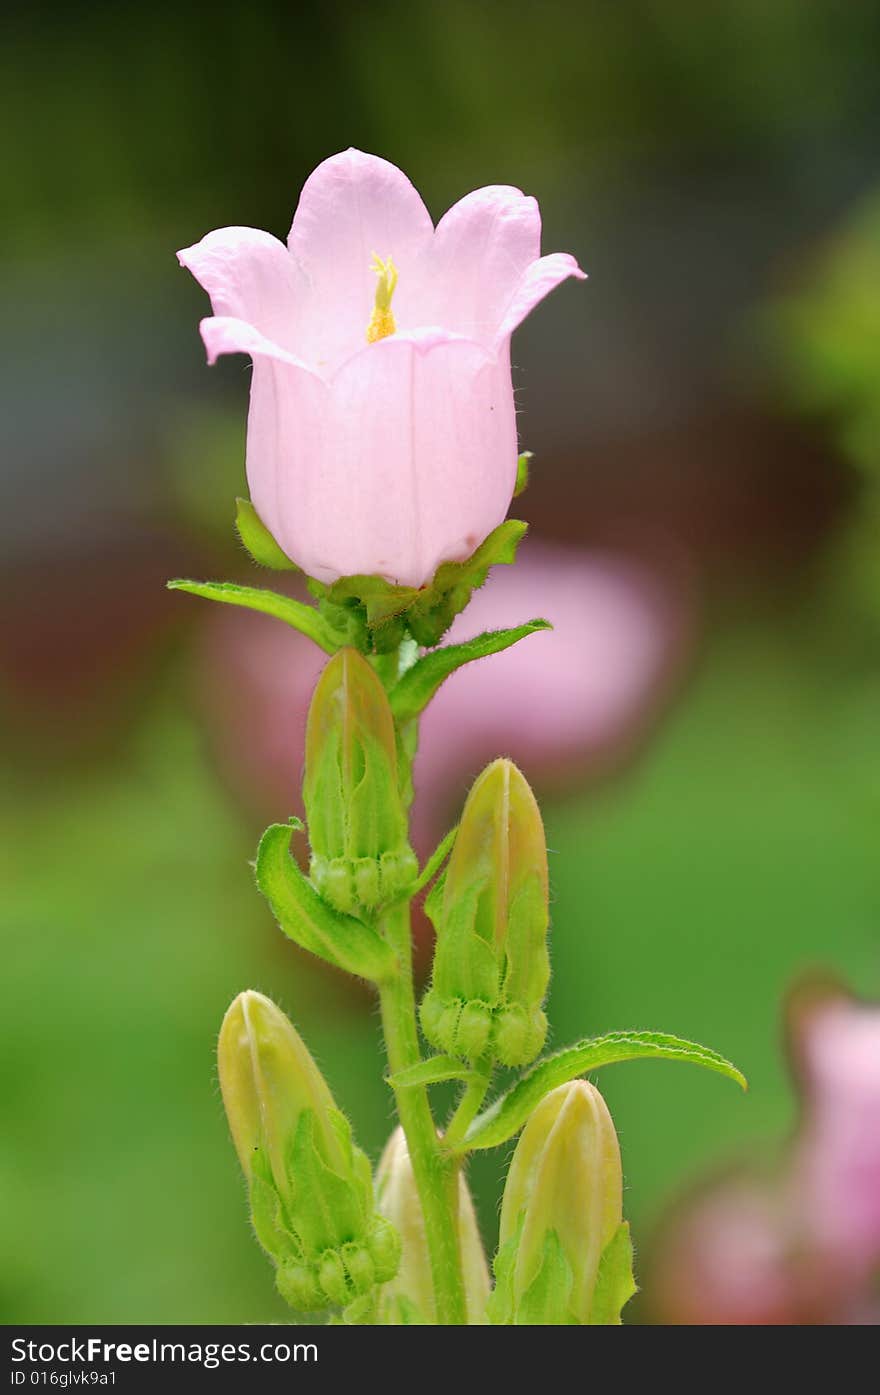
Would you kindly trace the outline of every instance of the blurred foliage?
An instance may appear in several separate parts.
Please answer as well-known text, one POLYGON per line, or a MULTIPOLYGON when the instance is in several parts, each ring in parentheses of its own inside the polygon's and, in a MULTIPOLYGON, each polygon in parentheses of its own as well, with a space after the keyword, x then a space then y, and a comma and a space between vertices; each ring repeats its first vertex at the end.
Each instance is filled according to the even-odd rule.
POLYGON ((814 426, 831 434, 843 454, 862 474, 862 499, 852 527, 843 537, 831 561, 835 587, 858 596, 874 619, 880 619, 880 193, 875 192, 861 203, 802 269, 795 288, 754 317, 774 368, 773 381, 781 384, 783 400, 814 426))
POLYGON ((696 0, 635 0, 615 5, 547 0, 538 13, 528 0, 480 3, 469 0, 378 0, 370 5, 341 0, 312 5, 213 3, 208 24, 201 8, 159 3, 134 9, 101 0, 88 5, 45 5, 40 16, 22 9, 10 18, 0 59, 0 84, 18 120, 0 128, 0 158, 11 203, 3 234, 27 256, 63 240, 68 246, 155 233, 157 222, 186 215, 195 230, 237 220, 283 231, 300 177, 320 156, 352 142, 380 147, 405 168, 432 171, 431 196, 443 207, 482 174, 486 152, 507 153, 494 177, 518 183, 540 181, 545 193, 570 181, 572 162, 600 173, 635 160, 652 165, 716 159, 719 146, 790 169, 791 142, 826 140, 836 131, 866 137, 877 116, 874 105, 880 12, 872 3, 849 6, 844 20, 836 0, 750 0, 707 6, 696 0))
POLYGON ((812 261, 801 286, 764 313, 763 320, 769 342, 782 361, 783 375, 792 404, 806 415, 830 422, 847 457, 880 483, 880 193, 875 193, 858 208, 812 261))

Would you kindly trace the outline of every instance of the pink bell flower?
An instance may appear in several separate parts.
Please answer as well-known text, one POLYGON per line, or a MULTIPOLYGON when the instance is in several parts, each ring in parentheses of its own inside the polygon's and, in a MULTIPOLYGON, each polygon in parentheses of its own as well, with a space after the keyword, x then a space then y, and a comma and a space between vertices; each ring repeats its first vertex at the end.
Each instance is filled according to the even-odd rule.
POLYGON ((801 1032, 800 1053, 805 1075, 807 1106, 796 1164, 794 1188, 821 1251, 836 1269, 863 1276, 880 1270, 880 1006, 836 995, 811 1011, 801 1032))
POLYGON ((345 575, 370 574, 412 587, 427 584, 442 561, 465 559, 505 517, 516 481, 517 443, 509 349, 512 332, 538 302, 568 276, 584 277, 570 254, 540 255, 540 216, 537 201, 508 186, 490 186, 463 197, 434 227, 421 198, 403 173, 385 160, 351 149, 321 163, 304 185, 286 246, 266 232, 244 227, 220 228, 177 255, 211 297, 214 314, 200 323, 210 363, 224 353, 246 353, 254 359, 247 438, 247 474, 253 505, 285 553, 310 575, 327 584, 345 575))

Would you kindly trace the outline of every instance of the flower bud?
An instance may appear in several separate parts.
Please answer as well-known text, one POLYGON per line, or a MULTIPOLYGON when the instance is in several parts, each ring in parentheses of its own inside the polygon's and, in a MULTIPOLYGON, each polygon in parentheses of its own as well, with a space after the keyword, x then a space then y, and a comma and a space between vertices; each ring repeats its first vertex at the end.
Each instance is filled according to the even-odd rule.
POLYGON ((469 793, 445 877, 425 905, 438 933, 431 988, 421 1006, 421 1025, 428 1040, 441 1051, 473 1060, 488 1055, 508 1066, 525 1065, 539 1053, 546 1035, 546 1019, 541 1008, 549 980, 547 937, 549 919, 547 857, 542 819, 532 791, 518 768, 508 759, 497 759, 482 772, 469 793))
POLYGON ((369 1162, 353 1143, 348 1123, 337 1108, 322 1076, 294 1027, 272 1001, 250 990, 239 995, 228 1010, 219 1034, 218 1057, 221 1091, 233 1139, 249 1188, 252 1217, 257 1237, 276 1264, 278 1290, 289 1303, 306 1310, 346 1305, 396 1273, 400 1246, 395 1232, 375 1210, 369 1162))
POLYGON ((493 1322, 529 1324, 590 1324, 619 1322, 620 1309, 634 1291, 628 1228, 622 1221, 622 1175, 618 1141, 612 1120, 601 1094, 588 1082, 577 1079, 550 1092, 533 1112, 517 1144, 503 1194, 496 1274, 498 1282, 492 1305, 493 1322))
MULTIPOLYGON (((385 1291, 389 1302, 402 1299, 415 1306, 422 1321, 431 1324, 436 1321, 433 1288, 422 1210, 403 1131, 399 1126, 391 1135, 380 1161, 376 1177, 376 1190, 380 1212, 392 1223, 402 1242, 399 1271, 385 1291)), ((471 1196, 465 1178, 460 1176, 458 1221, 464 1286, 469 1324, 483 1323, 486 1303, 490 1289, 490 1278, 471 1196)))
POLYGON ((395 727, 387 695, 374 669, 354 648, 343 648, 328 662, 316 687, 307 721, 305 778, 303 789, 312 854, 310 868, 312 880, 323 897, 338 910, 356 914, 363 908, 373 909, 403 890, 417 875, 417 861, 407 839, 407 820, 399 789, 395 727))

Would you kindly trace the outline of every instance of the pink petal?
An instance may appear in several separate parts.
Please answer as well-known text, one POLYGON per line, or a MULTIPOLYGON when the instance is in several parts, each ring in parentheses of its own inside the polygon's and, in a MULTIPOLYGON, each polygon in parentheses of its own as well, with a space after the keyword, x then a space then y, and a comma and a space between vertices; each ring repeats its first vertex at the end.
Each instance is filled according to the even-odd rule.
POLYGON ((412 313, 420 255, 432 238, 432 222, 422 200, 407 177, 391 163, 352 148, 321 163, 304 184, 288 239, 289 248, 306 273, 313 290, 308 336, 310 360, 330 369, 363 345, 374 302, 377 277, 370 267, 374 255, 393 258, 400 276, 393 309, 400 328, 416 326, 412 313))
POLYGON ((529 266, 540 256, 541 219, 536 200, 509 186, 491 186, 475 191, 456 203, 439 222, 431 248, 426 254, 425 300, 421 316, 429 323, 437 322, 486 344, 492 342, 505 311, 529 266))
POLYGON ((572 276, 578 279, 586 279, 586 275, 580 268, 575 258, 568 253, 555 253, 543 257, 533 263, 523 275, 514 291, 502 316, 497 334, 498 341, 510 335, 537 304, 542 300, 565 279, 572 276))
POLYGON ((189 269, 210 297, 215 315, 243 320, 283 348, 292 349, 295 330, 306 288, 302 275, 282 242, 265 232, 247 227, 230 227, 211 232, 198 243, 177 253, 180 264, 189 269))
POLYGON ((229 316, 215 316, 202 319, 199 327, 201 336, 205 345, 209 364, 213 365, 220 356, 232 353, 242 353, 250 355, 255 361, 259 358, 270 358, 310 372, 309 367, 294 355, 264 335, 251 323, 229 316))
POLYGON ((497 360, 469 341, 451 339, 435 332, 412 337, 394 336, 366 348, 345 364, 328 384, 275 354, 255 360, 248 438, 248 476, 255 508, 288 555, 313 576, 326 582, 357 573, 378 574, 401 584, 419 586, 428 581, 442 560, 465 558, 504 517, 512 494, 516 465, 516 439, 509 367, 503 355, 497 360))

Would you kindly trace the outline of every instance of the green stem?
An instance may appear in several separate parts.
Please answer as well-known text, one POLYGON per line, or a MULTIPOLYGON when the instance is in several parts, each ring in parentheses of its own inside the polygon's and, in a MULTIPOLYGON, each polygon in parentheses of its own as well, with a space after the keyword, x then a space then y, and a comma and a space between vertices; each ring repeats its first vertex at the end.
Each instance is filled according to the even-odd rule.
POLYGON ((467 1130, 481 1108, 491 1080, 492 1066, 490 1062, 476 1062, 473 1076, 467 1085, 445 1131, 442 1142, 445 1149, 461 1152, 458 1146, 463 1140, 467 1130))
MULTIPOLYGON (((443 1153, 424 1087, 409 1087, 395 1090, 397 1110, 404 1133, 422 1208, 434 1289, 438 1325, 463 1325, 468 1321, 462 1276, 457 1217, 459 1180, 457 1161, 443 1153)), ((380 927, 398 956, 398 974, 380 986, 381 1013, 387 1053, 392 1075, 417 1063, 420 1057, 415 1011, 409 907, 406 903, 389 909, 380 927)))

